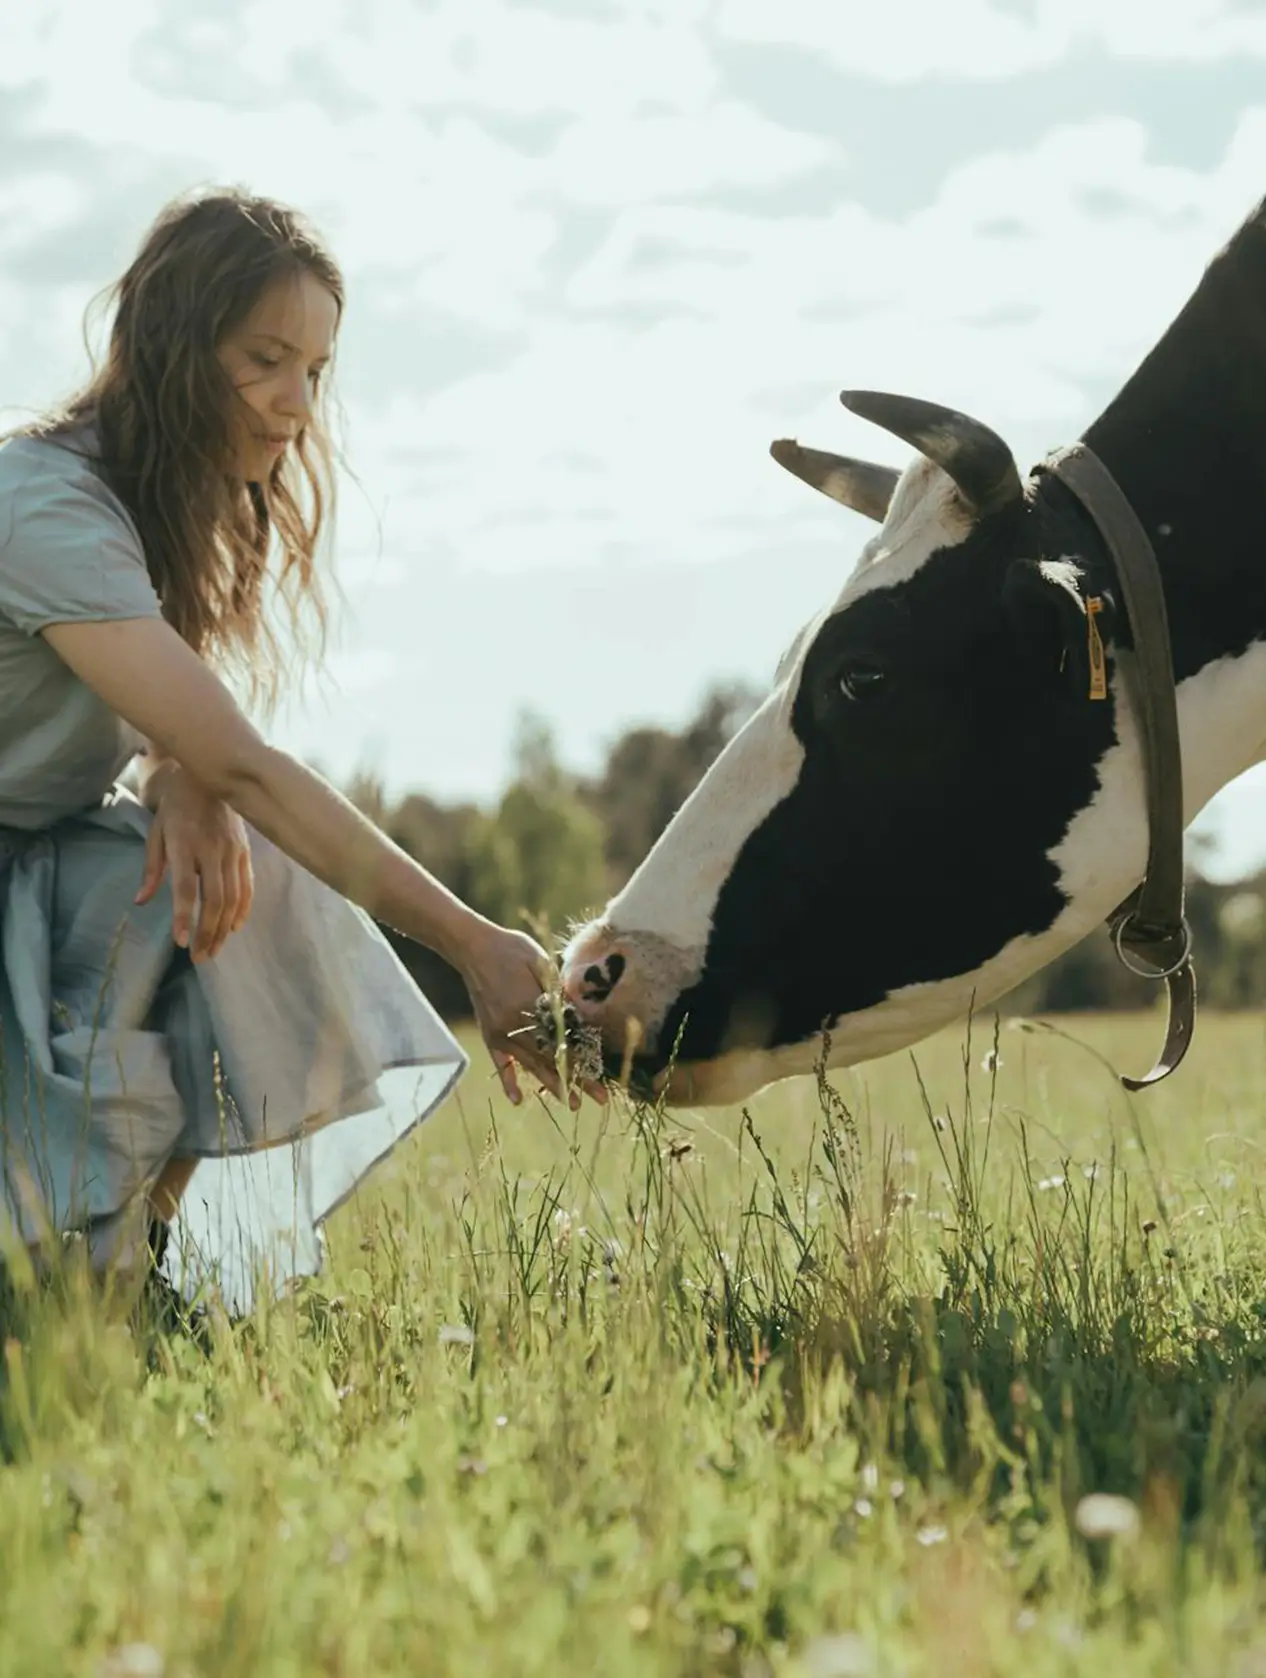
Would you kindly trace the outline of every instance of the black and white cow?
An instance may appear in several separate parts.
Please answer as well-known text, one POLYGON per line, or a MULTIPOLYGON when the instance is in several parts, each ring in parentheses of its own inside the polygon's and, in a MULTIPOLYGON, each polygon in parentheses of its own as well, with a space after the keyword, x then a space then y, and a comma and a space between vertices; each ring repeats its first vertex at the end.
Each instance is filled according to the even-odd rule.
MULTIPOLYGON (((668 1100, 709 1103, 741 1099, 768 1082, 814 1069, 828 1026, 835 1067, 899 1049, 1005 992, 1097 927, 1142 878, 1148 831, 1138 725, 1121 669, 1133 655, 1115 579, 1099 534, 1065 486, 1039 470, 1022 480, 1002 439, 966 416, 877 393, 845 393, 842 401, 921 451, 903 474, 775 444, 775 455, 827 493, 882 522, 838 598, 799 635, 761 708, 733 739, 626 886, 564 951, 563 988, 583 1019, 600 1027, 611 1068, 629 1051, 643 1086, 669 1083, 668 1100), (1090 621, 1107 647, 1107 697, 1090 698, 1090 621), (1105 608, 1089 620, 1085 601, 1097 595, 1105 608)), ((1266 202, 1210 264, 1188 305, 1085 436, 1130 500, 1156 548, 1171 623, 1188 823, 1220 788, 1266 755, 1266 202)))

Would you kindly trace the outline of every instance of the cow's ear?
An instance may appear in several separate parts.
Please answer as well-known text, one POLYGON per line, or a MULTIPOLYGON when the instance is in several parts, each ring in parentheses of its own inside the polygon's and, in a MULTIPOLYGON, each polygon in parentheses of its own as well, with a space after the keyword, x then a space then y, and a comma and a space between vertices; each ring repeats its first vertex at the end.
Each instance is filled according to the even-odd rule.
POLYGON ((1088 591, 1083 571, 1074 560, 1026 559, 1011 563, 1003 585, 1004 605, 1014 634, 1039 677, 1048 674, 1072 700, 1106 699, 1107 693, 1106 651, 1111 643, 1115 622, 1115 600, 1107 590, 1088 591))

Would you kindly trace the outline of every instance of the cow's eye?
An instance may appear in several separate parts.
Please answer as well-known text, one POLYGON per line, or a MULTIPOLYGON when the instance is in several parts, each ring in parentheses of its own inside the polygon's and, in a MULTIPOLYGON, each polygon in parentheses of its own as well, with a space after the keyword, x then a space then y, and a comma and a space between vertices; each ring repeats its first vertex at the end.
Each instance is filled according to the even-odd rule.
POLYGON ((881 691, 886 679, 886 672, 879 664, 871 660, 858 660, 849 663, 841 671, 838 678, 839 689, 843 696, 850 701, 857 701, 873 697, 881 691))

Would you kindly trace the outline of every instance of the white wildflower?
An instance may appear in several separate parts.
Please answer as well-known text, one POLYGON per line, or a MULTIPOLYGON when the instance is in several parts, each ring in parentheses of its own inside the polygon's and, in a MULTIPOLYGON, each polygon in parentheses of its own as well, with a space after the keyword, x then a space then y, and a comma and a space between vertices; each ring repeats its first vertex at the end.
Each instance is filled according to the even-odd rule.
POLYGON ((1137 1532, 1139 1525, 1139 1512, 1137 1506, 1128 1498, 1118 1495, 1101 1493, 1084 1496, 1077 1505, 1074 1518, 1078 1533, 1089 1539, 1130 1538, 1137 1532))
POLYGON ((807 1678, 868 1678, 875 1670, 875 1664, 868 1648, 859 1636, 853 1633, 843 1633, 815 1638, 805 1648, 803 1654, 803 1669, 807 1678))
POLYGON ((121 1646, 106 1657, 101 1669, 103 1678, 162 1678, 166 1669, 164 1657, 157 1648, 145 1642, 133 1642, 121 1646))

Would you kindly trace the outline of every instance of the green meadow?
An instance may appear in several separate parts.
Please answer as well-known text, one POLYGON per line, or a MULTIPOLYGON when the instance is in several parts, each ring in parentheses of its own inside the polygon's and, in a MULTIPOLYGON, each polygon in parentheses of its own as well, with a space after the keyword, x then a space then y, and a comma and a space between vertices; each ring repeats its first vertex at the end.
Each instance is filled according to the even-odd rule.
POLYGON ((242 1323, 215 1313, 185 1329, 89 1291, 72 1266, 49 1284, 12 1269, 3 1306, 0 1412, 0 1676, 71 1675, 668 1674, 846 1678, 1072 1674, 1266 1678, 1261 1552, 1266 1539, 1266 1021, 1206 1014, 1183 1070, 1150 1094, 1129 1096, 1113 1076, 1148 1066, 1163 1024, 1151 1014, 1035 1022, 982 1018, 890 1060, 766 1090, 741 1111, 510 1107, 496 1094, 481 1050, 461 1090, 330 1224, 330 1263, 321 1278, 242 1323))

